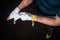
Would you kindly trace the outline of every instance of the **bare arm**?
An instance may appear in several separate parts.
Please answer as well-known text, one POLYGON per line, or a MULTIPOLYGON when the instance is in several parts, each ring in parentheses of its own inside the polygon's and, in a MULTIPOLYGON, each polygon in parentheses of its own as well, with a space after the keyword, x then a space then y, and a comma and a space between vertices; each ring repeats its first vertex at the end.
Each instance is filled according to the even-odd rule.
POLYGON ((20 19, 17 17, 20 17, 15 14, 18 14, 20 10, 27 6, 33 2, 33 0, 22 0, 22 2, 10 13, 10 16, 8 16, 7 20, 13 19, 14 17, 14 22, 12 23, 16 24, 16 20, 20 19), (20 8, 20 9, 19 10, 19 8, 20 8))
POLYGON ((37 16, 37 20, 36 21, 47 25, 54 26, 60 26, 60 18, 58 16, 54 17, 54 15, 52 18, 41 16, 37 16))
POLYGON ((33 0, 22 0, 22 2, 17 6, 21 9, 27 6, 33 2, 33 0))

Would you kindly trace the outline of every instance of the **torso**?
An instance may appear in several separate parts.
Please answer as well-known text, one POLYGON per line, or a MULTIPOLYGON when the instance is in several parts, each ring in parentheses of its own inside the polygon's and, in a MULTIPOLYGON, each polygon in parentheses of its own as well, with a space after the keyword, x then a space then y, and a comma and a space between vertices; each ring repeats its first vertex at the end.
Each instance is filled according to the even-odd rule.
POLYGON ((60 9, 60 0, 56 1, 58 0, 35 0, 36 7, 39 8, 40 12, 41 10, 44 15, 48 15, 51 16, 49 15, 54 16, 56 15, 56 12, 57 14, 60 9))

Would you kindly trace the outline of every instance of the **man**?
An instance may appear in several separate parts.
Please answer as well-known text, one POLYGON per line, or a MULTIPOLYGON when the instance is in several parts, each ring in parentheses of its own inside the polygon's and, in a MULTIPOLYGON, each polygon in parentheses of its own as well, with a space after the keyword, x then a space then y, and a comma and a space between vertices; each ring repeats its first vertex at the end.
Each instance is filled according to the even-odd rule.
POLYGON ((30 20, 30 21, 36 21, 47 25, 50 25, 50 26, 60 26, 60 0, 22 0, 22 2, 11 13, 10 16, 7 18, 7 20, 10 20, 11 19, 14 18, 14 22, 13 23, 16 24, 16 20, 18 20, 20 18, 22 21, 30 20), (34 4, 36 6, 36 8, 38 8, 39 11, 38 11, 38 13, 37 13, 38 15, 33 15, 33 14, 31 14, 30 15, 25 12, 20 12, 20 10, 21 10, 30 4, 34 1, 34 4), (20 13, 19 12, 20 12, 20 13), (41 16, 42 15, 42 16, 41 16))
MULTIPOLYGON (((47 1, 47 3, 45 2, 45 0, 36 0, 36 3, 40 11, 41 10, 42 12, 45 12, 46 15, 48 15, 48 16, 53 16, 53 18, 45 17, 45 16, 37 16, 35 15, 36 16, 36 20, 33 20, 44 24, 46 24, 51 26, 59 26, 60 25, 60 17, 59 17, 60 16, 60 7, 59 6, 60 6, 60 3, 59 3, 60 1, 59 0, 54 0, 54 1, 50 0, 48 1, 48 0, 46 0, 47 1), (49 1, 49 4, 48 4, 49 1), (41 2, 39 3, 39 2, 41 2), (51 4, 49 5, 49 4, 51 4), (52 5, 50 6, 50 5, 52 5), (49 15, 48 14, 49 14, 49 15)), ((11 16, 14 13, 16 12, 19 13, 19 11, 33 2, 33 0, 24 0, 18 5, 18 7, 15 9, 16 11, 15 12, 12 12, 11 16), (18 11, 18 12, 17 11, 18 11)), ((9 19, 8 20, 9 20, 9 19)))

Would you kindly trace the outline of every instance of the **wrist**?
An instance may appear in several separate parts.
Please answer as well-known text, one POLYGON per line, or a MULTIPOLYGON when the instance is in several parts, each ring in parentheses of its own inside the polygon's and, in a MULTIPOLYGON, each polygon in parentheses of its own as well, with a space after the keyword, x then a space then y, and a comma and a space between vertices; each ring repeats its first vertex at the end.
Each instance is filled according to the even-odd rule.
POLYGON ((21 10, 23 8, 19 6, 17 7, 21 10))
POLYGON ((16 7, 16 10, 20 11, 21 9, 18 7, 16 7))
POLYGON ((32 21, 36 21, 37 17, 36 15, 32 15, 31 19, 32 21))

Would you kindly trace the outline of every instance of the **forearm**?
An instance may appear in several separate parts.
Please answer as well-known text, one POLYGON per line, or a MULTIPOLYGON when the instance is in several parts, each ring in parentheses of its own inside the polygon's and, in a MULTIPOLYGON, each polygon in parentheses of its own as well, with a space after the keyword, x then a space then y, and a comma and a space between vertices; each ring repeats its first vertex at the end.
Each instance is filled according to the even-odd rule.
POLYGON ((33 0, 22 0, 22 2, 17 6, 21 9, 27 6, 32 3, 33 0))
POLYGON ((52 18, 41 16, 37 16, 37 17, 36 21, 47 25, 54 26, 59 26, 60 25, 58 21, 57 22, 56 18, 52 18))

